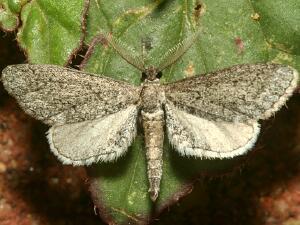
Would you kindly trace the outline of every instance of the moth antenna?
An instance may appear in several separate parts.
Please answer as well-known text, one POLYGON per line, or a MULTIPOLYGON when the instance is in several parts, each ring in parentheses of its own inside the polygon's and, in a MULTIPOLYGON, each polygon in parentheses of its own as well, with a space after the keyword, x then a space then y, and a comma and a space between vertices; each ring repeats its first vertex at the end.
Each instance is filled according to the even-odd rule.
POLYGON ((120 56, 126 61, 141 71, 144 71, 145 69, 144 62, 138 57, 134 55, 135 51, 133 48, 131 48, 124 43, 120 40, 115 38, 115 37, 110 34, 109 35, 105 35, 106 38, 109 43, 120 56))
POLYGON ((160 61, 162 62, 159 64, 158 71, 162 71, 162 70, 176 62, 192 45, 195 42, 199 35, 201 30, 199 30, 191 36, 185 39, 177 44, 166 52, 160 61))

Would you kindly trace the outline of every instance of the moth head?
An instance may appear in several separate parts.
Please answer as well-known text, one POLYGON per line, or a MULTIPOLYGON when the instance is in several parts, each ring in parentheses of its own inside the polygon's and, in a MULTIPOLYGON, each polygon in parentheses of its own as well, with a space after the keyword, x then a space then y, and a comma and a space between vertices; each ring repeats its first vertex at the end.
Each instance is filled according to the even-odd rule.
POLYGON ((150 81, 154 81, 160 79, 162 75, 161 71, 159 71, 156 67, 152 66, 150 66, 144 70, 142 74, 142 81, 146 80, 150 81))

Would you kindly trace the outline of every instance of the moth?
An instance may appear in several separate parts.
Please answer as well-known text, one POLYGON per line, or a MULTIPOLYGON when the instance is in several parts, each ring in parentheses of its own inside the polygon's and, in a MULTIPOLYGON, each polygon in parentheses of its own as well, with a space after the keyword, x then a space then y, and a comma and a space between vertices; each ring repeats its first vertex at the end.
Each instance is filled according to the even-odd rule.
POLYGON ((7 66, 2 73, 2 79, 4 86, 8 93, 15 97, 24 111, 35 118, 42 121, 50 126, 47 136, 51 150, 64 164, 81 165, 89 165, 93 163, 113 161, 124 155, 136 136, 138 120, 143 127, 150 197, 154 202, 158 197, 162 175, 162 160, 164 136, 164 132, 174 149, 184 156, 207 158, 227 158, 243 154, 253 147, 260 131, 259 120, 267 119, 280 109, 292 94, 297 85, 298 75, 296 70, 288 66, 276 64, 252 64, 238 65, 214 72, 196 76, 165 84, 160 83, 161 72, 180 58, 192 44, 193 40, 184 41, 177 45, 169 51, 158 65, 145 66, 143 60, 129 54, 115 38, 105 38, 109 43, 126 61, 142 71, 144 80, 140 86, 134 86, 125 82, 99 75, 53 65, 36 65, 24 64, 7 66))

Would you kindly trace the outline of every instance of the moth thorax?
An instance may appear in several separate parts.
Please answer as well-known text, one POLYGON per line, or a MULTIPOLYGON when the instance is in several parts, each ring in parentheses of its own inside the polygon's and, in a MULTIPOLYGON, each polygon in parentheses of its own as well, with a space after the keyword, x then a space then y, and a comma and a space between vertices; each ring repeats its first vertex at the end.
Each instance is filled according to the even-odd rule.
POLYGON ((141 94, 141 106, 143 111, 148 113, 152 113, 157 111, 158 109, 162 109, 162 103, 163 105, 165 100, 164 93, 161 88, 161 87, 158 82, 147 82, 143 84, 143 88, 141 94))

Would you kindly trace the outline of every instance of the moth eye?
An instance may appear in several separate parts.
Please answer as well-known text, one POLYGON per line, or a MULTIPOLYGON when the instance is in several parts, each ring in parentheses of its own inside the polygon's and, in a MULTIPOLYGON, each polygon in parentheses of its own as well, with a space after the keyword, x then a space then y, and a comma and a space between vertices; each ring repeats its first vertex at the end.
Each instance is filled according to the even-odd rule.
POLYGON ((146 73, 144 72, 142 72, 141 82, 142 80, 142 82, 145 81, 145 80, 147 77, 146 73))
POLYGON ((195 11, 197 11, 201 9, 202 7, 201 3, 197 3, 195 7, 194 8, 195 11))
POLYGON ((156 78, 160 79, 162 76, 162 72, 161 71, 157 73, 156 78))

